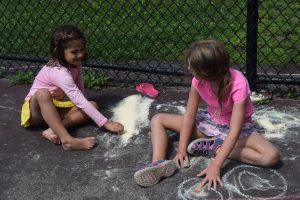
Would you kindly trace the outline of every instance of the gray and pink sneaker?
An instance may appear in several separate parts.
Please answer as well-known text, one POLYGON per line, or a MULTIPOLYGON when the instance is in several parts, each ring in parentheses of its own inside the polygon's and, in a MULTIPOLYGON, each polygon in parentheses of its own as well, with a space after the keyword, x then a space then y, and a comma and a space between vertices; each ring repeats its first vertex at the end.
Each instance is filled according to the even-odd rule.
POLYGON ((210 158, 215 157, 218 150, 221 146, 223 144, 223 140, 219 138, 200 138, 193 141, 188 145, 187 150, 188 153, 193 156, 202 156, 210 158))
POLYGON ((144 187, 152 186, 158 183, 162 178, 171 176, 175 173, 177 168, 176 167, 175 162, 172 160, 159 160, 154 162, 153 162, 148 166, 138 171, 134 174, 134 179, 137 184, 144 187))

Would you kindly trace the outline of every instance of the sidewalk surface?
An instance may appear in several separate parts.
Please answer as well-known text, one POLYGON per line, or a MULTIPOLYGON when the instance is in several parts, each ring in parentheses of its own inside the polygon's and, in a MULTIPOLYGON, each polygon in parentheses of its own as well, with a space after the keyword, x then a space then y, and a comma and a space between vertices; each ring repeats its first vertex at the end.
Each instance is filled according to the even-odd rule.
MULTIPOLYGON (((222 170, 222 180, 225 187, 218 187, 216 191, 210 191, 204 190, 197 195, 192 192, 193 187, 203 179, 197 178, 196 174, 207 166, 212 160, 199 157, 191 157, 190 168, 180 170, 173 176, 152 187, 146 188, 139 187, 133 180, 133 174, 151 161, 151 144, 149 123, 152 116, 158 112, 166 112, 182 114, 185 110, 188 93, 188 88, 159 88, 160 96, 152 99, 139 94, 134 89, 110 88, 100 90, 86 90, 86 97, 99 103, 101 112, 106 116, 120 121, 125 124, 126 133, 122 136, 114 135, 96 127, 93 122, 69 131, 76 137, 95 136, 98 144, 94 149, 83 151, 64 151, 60 145, 55 145, 40 136, 45 127, 30 128, 26 129, 20 126, 20 112, 24 97, 28 92, 31 85, 20 85, 10 86, 7 80, 0 79, 0 196, 2 200, 29 199, 49 200, 53 199, 116 200, 120 199, 131 200, 140 199, 145 200, 172 199, 300 199, 300 167, 300 152, 299 148, 300 138, 300 102, 291 100, 274 100, 268 105, 256 105, 254 116, 255 123, 259 131, 279 148, 283 160, 273 169, 251 166, 231 160, 226 161, 222 170)), ((170 160, 175 155, 178 144, 178 138, 174 133, 170 132, 169 156, 170 160)))

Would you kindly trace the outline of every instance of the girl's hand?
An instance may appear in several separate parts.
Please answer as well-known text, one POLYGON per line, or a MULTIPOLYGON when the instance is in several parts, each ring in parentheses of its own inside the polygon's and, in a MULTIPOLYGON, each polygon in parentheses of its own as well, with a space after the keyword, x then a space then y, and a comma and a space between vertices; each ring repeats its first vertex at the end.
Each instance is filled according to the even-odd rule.
POLYGON ((210 165, 209 167, 205 169, 197 175, 198 177, 203 176, 205 175, 205 179, 195 188, 195 192, 200 192, 202 190, 206 183, 208 184, 208 191, 209 189, 210 191, 212 184, 215 190, 216 189, 218 182, 222 187, 223 185, 223 184, 220 178, 220 170, 219 168, 214 166, 215 165, 210 165))
POLYGON ((117 122, 111 122, 109 121, 105 123, 104 126, 106 129, 112 132, 114 132, 118 134, 123 134, 124 128, 124 127, 121 123, 117 122))
POLYGON ((176 156, 173 159, 173 160, 176 164, 177 168, 182 168, 189 167, 189 161, 188 156, 186 152, 182 153, 181 152, 177 152, 176 156))

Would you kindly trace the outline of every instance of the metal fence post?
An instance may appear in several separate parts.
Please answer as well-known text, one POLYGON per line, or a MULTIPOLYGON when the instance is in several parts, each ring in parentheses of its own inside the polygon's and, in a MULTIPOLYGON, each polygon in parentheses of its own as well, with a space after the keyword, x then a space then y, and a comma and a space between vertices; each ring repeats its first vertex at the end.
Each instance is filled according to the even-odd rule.
POLYGON ((257 77, 257 45, 258 25, 258 0, 248 0, 247 3, 247 41, 246 62, 246 76, 249 82, 251 91, 255 91, 257 88, 256 89, 257 77))

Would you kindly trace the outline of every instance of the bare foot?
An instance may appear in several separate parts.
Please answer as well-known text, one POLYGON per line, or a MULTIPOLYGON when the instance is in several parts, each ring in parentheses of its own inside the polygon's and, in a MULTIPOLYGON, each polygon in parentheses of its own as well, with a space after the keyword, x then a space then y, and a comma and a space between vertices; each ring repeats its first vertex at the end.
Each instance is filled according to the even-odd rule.
POLYGON ((46 138, 47 139, 53 143, 56 144, 61 144, 61 142, 58 136, 53 132, 51 128, 50 128, 46 129, 46 130, 42 132, 42 137, 46 138))
POLYGON ((95 137, 80 138, 76 138, 72 137, 73 138, 69 141, 63 143, 62 146, 65 150, 71 150, 90 149, 94 147, 96 142, 96 141, 95 137))

